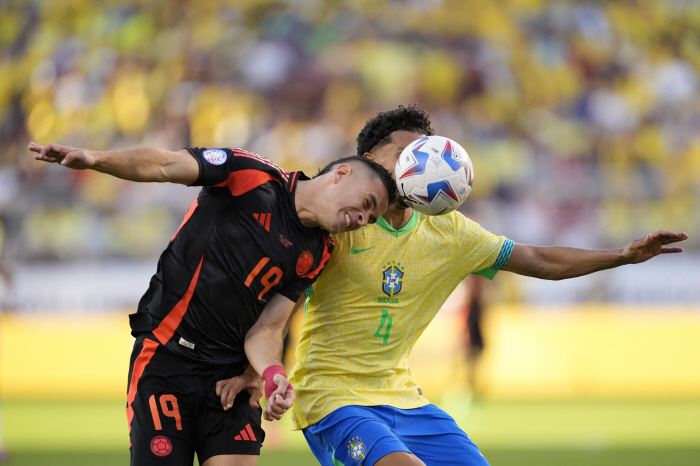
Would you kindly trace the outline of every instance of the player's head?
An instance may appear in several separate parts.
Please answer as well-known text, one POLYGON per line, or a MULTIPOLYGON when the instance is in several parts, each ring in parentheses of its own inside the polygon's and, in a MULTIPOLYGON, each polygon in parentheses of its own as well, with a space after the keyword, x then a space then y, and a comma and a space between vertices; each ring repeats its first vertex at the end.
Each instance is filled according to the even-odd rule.
POLYGON ((420 137, 435 135, 428 114, 414 104, 407 107, 400 106, 396 109, 380 113, 369 119, 357 137, 357 155, 369 158, 380 164, 393 175, 396 163, 401 153, 406 146, 420 137))
POLYGON ((318 224, 332 233, 356 230, 369 223, 374 223, 385 211, 389 204, 396 200, 396 187, 391 175, 383 166, 365 157, 350 156, 333 161, 319 171, 314 178, 327 177, 327 189, 323 192, 325 209, 319 215, 318 224))

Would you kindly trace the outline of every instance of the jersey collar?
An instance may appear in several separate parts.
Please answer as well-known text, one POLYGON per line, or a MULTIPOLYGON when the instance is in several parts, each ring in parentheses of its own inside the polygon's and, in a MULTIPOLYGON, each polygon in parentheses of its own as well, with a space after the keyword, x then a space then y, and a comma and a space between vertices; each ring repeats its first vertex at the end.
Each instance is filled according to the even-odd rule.
POLYGON ((418 213, 414 210, 411 217, 407 223, 401 228, 397 230, 390 226, 383 217, 379 217, 376 223, 377 226, 383 229, 391 234, 396 237, 399 237, 407 233, 411 230, 417 225, 418 217, 418 213))

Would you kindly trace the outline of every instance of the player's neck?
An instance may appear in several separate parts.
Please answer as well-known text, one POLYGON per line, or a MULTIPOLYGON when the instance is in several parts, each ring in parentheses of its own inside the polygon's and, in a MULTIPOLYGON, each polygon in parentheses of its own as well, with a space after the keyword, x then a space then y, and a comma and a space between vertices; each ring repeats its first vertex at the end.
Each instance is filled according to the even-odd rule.
POLYGON ((413 215, 413 209, 411 208, 402 206, 398 203, 394 203, 389 206, 387 210, 382 216, 387 223, 395 230, 399 230, 407 224, 413 215))
POLYGON ((303 225, 308 228, 319 227, 318 221, 314 213, 316 209, 315 205, 316 201, 313 190, 310 183, 314 180, 297 181, 297 187, 295 191, 295 209, 300 220, 303 225))

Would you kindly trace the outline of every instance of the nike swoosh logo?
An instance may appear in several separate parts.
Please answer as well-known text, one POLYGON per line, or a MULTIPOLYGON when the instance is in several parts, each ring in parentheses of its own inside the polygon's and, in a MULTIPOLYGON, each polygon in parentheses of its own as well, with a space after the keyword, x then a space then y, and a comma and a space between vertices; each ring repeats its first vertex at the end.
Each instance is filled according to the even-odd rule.
POLYGON ((353 246, 351 246, 350 251, 351 254, 357 254, 374 248, 375 246, 363 249, 355 249, 355 247, 353 246))

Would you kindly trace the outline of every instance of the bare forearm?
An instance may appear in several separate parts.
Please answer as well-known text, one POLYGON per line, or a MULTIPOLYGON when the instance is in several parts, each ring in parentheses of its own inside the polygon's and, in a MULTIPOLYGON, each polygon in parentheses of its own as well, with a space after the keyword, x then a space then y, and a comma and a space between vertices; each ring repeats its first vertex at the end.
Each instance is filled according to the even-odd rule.
POLYGON ((549 264, 545 271, 545 276, 540 278, 555 280, 559 280, 577 277, 603 270, 617 267, 628 263, 622 254, 624 249, 598 250, 591 250, 557 246, 543 248, 543 254, 546 260, 549 264))
POLYGON ((559 246, 541 247, 519 245, 521 250, 514 249, 513 254, 503 270, 510 271, 523 275, 542 279, 559 280, 577 277, 626 264, 630 261, 623 256, 623 249, 601 250, 591 250, 559 246))
POLYGON ((668 245, 686 240, 689 236, 682 232, 656 231, 633 241, 624 248, 607 250, 592 250, 558 246, 541 247, 515 243, 510 257, 503 270, 543 279, 558 280, 576 277, 627 264, 635 264, 644 262, 660 254, 673 254, 682 252, 683 248, 668 245))
MULTIPOLYGON (((156 148, 141 147, 120 150, 96 152, 92 152, 95 162, 91 169, 130 181, 147 182, 170 182, 190 184, 196 180, 192 172, 188 177, 188 172, 177 168, 182 156, 178 153, 156 148)), ((196 161, 192 159, 193 164, 196 165, 196 161)))
POLYGON ((283 345, 283 341, 288 323, 294 310, 300 305, 280 294, 275 294, 266 305, 257 321, 246 334, 244 348, 248 360, 258 374, 262 376, 264 371, 270 366, 281 365, 281 360, 283 345))
POLYGON ((199 176, 199 164, 186 149, 175 152, 156 148, 140 147, 120 150, 106 151, 94 151, 52 143, 44 146, 31 142, 27 148, 34 153, 35 160, 59 164, 68 168, 78 170, 91 169, 130 181, 147 182, 168 182, 189 185, 193 184, 199 176))
POLYGON ((282 365, 281 359, 282 353, 282 344, 284 336, 282 329, 273 329, 257 328, 253 327, 249 332, 246 338, 244 346, 247 359, 251 365, 259 375, 262 375, 266 368, 275 365, 282 365))

